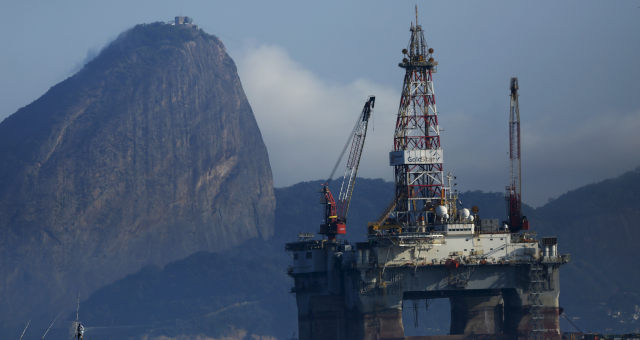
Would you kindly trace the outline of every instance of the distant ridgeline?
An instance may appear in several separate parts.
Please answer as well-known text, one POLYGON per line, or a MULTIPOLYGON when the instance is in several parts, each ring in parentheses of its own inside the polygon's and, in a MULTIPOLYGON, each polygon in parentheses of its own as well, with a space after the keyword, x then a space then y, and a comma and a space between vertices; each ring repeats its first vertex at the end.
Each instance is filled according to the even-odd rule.
MULTIPOLYGON (((277 204, 276 217, 277 233, 267 241, 254 240, 221 254, 199 254, 160 268, 148 268, 100 290, 83 303, 87 324, 110 326, 150 325, 123 331, 125 335, 191 335, 202 334, 214 337, 238 334, 239 329, 247 335, 273 336, 287 340, 297 328, 295 298, 288 292, 292 285, 284 270, 290 261, 282 249, 298 232, 316 232, 322 215, 322 207, 317 203, 321 180, 276 189, 277 204)), ((640 282, 640 271, 633 254, 640 230, 632 223, 640 218, 640 171, 636 170, 616 178, 576 189, 536 209, 525 206, 525 215, 530 217, 532 230, 547 235, 558 235, 563 241, 561 251, 572 253, 572 260, 561 272, 561 305, 574 323, 584 331, 616 332, 621 333, 637 332, 640 327, 640 290, 635 283, 640 282), (612 232, 613 225, 620 233, 612 232)), ((359 179, 353 198, 348 238, 355 241, 364 237, 366 222, 375 220, 393 196, 393 184, 381 180, 359 179)), ((474 191, 460 194, 464 206, 478 205, 482 218, 506 218, 506 202, 503 194, 474 191)), ((94 332, 107 337, 117 334, 109 327, 94 332)), ((441 319, 429 321, 447 325, 448 315, 435 314, 441 319)), ((575 331, 569 323, 563 322, 563 331, 575 331)))
POLYGON ((171 24, 158 23, 139 25, 123 33, 82 69, 0 123, 0 302, 0 339, 16 339, 27 320, 33 320, 27 336, 40 337, 49 321, 59 313, 74 310, 77 293, 85 298, 97 289, 149 265, 163 265, 201 251, 222 251, 250 239, 267 239, 273 235, 275 200, 267 152, 250 106, 242 89, 235 65, 219 39, 200 30, 188 20, 171 24))
MULTIPOLYGON (((51 88, 47 93, 0 123, 0 339, 17 339, 27 320, 33 320, 26 338, 40 338, 50 320, 62 313, 49 337, 66 337, 78 292, 82 298, 80 316, 87 327, 88 340, 164 335, 172 337, 201 335, 236 338, 270 336, 286 340, 296 329, 296 309, 286 268, 289 261, 282 247, 299 232, 317 232, 323 209, 317 204, 321 181, 306 182, 274 190, 266 149, 237 75, 235 66, 218 39, 205 33, 183 18, 169 24, 138 25, 122 34, 76 74, 51 88)), ((524 207, 533 231, 561 238, 561 252, 573 255, 561 274, 560 304, 581 330, 624 333, 640 329, 640 267, 636 252, 640 231, 640 169, 619 177, 573 190, 537 209, 524 207)), ((350 210, 348 239, 355 241, 364 239, 367 222, 376 220, 393 197, 393 184, 378 180, 359 179, 350 210)), ((479 206, 481 218, 506 218, 504 195, 474 191, 459 196, 465 206, 479 206)))

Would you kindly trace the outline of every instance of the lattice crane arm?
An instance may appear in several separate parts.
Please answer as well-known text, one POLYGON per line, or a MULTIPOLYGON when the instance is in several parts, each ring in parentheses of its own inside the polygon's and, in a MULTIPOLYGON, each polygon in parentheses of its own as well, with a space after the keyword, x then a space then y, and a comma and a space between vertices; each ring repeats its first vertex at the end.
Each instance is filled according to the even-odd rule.
POLYGON ((370 96, 365 103, 355 128, 351 136, 351 146, 346 168, 337 202, 338 213, 338 217, 344 221, 346 221, 347 214, 349 209, 361 157, 366 137, 369 119, 373 110, 375 103, 375 96, 370 96))
POLYGON ((366 136, 369 120, 375 104, 375 96, 370 96, 365 103, 362 111, 333 169, 329 178, 323 185, 322 194, 322 201, 325 206, 324 219, 323 223, 320 228, 320 234, 325 234, 330 239, 335 239, 336 234, 346 234, 346 219, 355 184, 357 174, 366 136), (340 192, 337 200, 335 200, 328 186, 346 151, 350 145, 350 150, 340 192))

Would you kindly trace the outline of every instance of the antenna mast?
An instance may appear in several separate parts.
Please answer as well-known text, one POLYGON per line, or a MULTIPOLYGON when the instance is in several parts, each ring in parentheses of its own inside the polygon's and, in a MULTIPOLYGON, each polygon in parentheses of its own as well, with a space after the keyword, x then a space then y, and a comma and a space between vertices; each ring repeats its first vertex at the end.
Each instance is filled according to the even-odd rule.
POLYGON ((59 317, 60 313, 58 313, 55 317, 50 323, 48 327, 42 337, 42 340, 44 340, 46 336, 54 324, 58 317, 59 317))
POLYGON ((31 320, 29 320, 26 325, 20 337, 20 340, 22 340, 30 324, 31 320))

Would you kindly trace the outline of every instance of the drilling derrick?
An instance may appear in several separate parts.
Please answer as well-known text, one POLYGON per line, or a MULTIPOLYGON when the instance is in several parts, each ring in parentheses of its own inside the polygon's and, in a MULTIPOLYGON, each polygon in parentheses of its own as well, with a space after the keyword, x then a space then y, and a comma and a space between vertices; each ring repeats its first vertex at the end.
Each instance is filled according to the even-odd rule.
POLYGON ((517 232, 521 230, 528 230, 529 226, 525 216, 522 215, 521 192, 521 147, 519 107, 518 98, 518 81, 517 77, 512 77, 510 84, 510 105, 509 128, 509 142, 510 148, 509 152, 510 162, 510 183, 506 190, 506 195, 508 215, 508 220, 511 232, 517 232))
MULTIPOLYGON (((433 50, 427 46, 422 28, 417 22, 410 26, 411 38, 400 65, 405 73, 390 159, 394 169, 396 190, 393 201, 376 221, 368 224, 366 241, 351 243, 336 236, 346 234, 346 218, 374 97, 369 98, 342 153, 351 147, 341 190, 335 200, 326 183, 323 190, 324 219, 321 229, 322 239, 314 239, 313 234, 300 233, 296 242, 287 243, 285 248, 293 257, 287 273, 293 278, 298 312, 298 335, 300 340, 490 339, 561 339, 559 325, 559 267, 570 260, 568 255, 559 253, 557 237, 546 237, 538 241, 533 234, 517 232, 528 227, 521 213, 520 172, 520 137, 517 78, 511 80, 510 140, 511 182, 507 189, 510 225, 506 227, 496 219, 480 217, 477 208, 464 208, 450 188, 451 175, 444 175, 433 79, 437 64, 433 57, 433 50), (412 303, 416 332, 420 321, 433 322, 418 315, 417 301, 423 301, 427 309, 432 299, 448 299, 451 312, 449 334, 435 337, 405 336, 403 307, 412 303)), ((331 179, 342 157, 330 175, 331 179)))
POLYGON ((445 191, 443 169, 443 153, 441 148, 433 79, 437 64, 433 57, 433 49, 427 46, 422 26, 417 23, 417 8, 416 11, 416 24, 410 26, 411 36, 408 48, 402 51, 405 56, 399 66, 406 69, 395 129, 393 150, 390 154, 390 165, 394 166, 396 189, 394 215, 399 226, 412 228, 427 221, 427 213, 445 201, 445 191))

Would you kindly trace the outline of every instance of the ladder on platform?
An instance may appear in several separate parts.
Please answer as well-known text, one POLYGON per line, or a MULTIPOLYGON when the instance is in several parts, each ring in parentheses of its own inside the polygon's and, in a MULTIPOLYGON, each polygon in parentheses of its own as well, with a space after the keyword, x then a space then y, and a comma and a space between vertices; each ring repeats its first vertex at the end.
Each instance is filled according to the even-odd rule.
POLYGON ((545 284, 544 267, 539 263, 532 263, 529 268, 529 288, 528 301, 530 305, 530 310, 529 312, 531 320, 531 324, 530 339, 544 339, 544 334, 546 330, 544 324, 544 313, 541 295, 545 289, 545 284))

